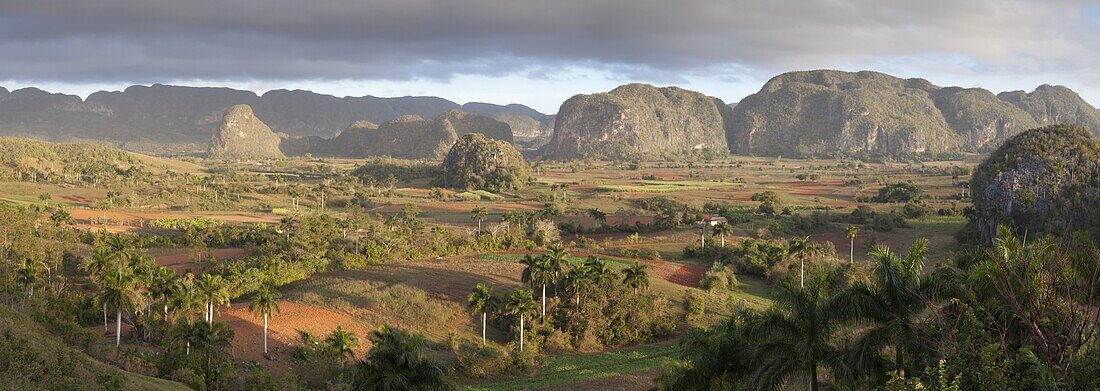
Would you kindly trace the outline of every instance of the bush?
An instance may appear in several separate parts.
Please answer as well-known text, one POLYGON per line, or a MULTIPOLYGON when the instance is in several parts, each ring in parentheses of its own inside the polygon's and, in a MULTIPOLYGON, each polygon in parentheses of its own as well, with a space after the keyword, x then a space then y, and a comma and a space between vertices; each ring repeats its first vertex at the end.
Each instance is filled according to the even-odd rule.
POLYGON ((683 306, 684 316, 684 320, 689 323, 693 323, 699 320, 705 314, 705 300, 693 291, 686 291, 683 306))
POLYGON ((468 340, 458 341, 452 339, 451 349, 457 357, 456 369, 464 376, 472 378, 487 378, 518 371, 520 368, 515 367, 513 359, 507 350, 493 345, 481 345, 479 341, 472 341, 468 340))
POLYGON ((732 269, 727 265, 719 263, 714 263, 710 269, 705 273, 703 278, 700 282, 700 288, 710 292, 718 292, 738 289, 739 283, 732 269))
POLYGON ((878 194, 874 199, 875 202, 886 203, 905 203, 919 201, 922 196, 922 190, 912 182, 900 182, 887 185, 879 189, 878 194))

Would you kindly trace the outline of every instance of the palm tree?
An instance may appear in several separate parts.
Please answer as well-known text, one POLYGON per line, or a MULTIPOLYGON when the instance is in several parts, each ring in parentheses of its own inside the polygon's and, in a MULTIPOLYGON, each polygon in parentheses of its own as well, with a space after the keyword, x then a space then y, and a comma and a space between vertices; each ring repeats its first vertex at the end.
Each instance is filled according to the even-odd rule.
POLYGON ((169 305, 170 297, 172 296, 174 287, 176 286, 178 277, 174 271, 164 267, 158 267, 153 276, 150 286, 150 290, 151 298, 150 302, 157 301, 163 304, 163 309, 164 321, 168 320, 169 305))
POLYGON ((935 302, 947 299, 950 293, 952 275, 945 272, 938 272, 926 275, 921 273, 927 248, 927 239, 917 239, 904 258, 900 258, 886 246, 875 246, 871 253, 875 266, 873 277, 870 283, 858 282, 840 294, 837 299, 844 313, 848 316, 868 322, 874 326, 863 333, 854 345, 856 363, 862 366, 875 357, 888 346, 893 346, 895 364, 900 376, 904 376, 907 356, 912 356, 928 337, 917 325, 918 317, 935 302))
POLYGON ((228 290, 221 276, 209 273, 204 273, 198 281, 196 285, 199 298, 206 304, 204 320, 209 323, 213 323, 215 309, 220 305, 229 303, 229 295, 228 290))
POLYGON ((519 317, 520 322, 519 326, 520 338, 520 350, 524 350, 524 342, 525 320, 527 315, 534 311, 536 304, 531 291, 526 289, 516 289, 509 297, 504 310, 510 315, 519 317))
POLYGON ((132 254, 133 242, 127 237, 122 235, 116 234, 107 237, 104 243, 107 248, 106 250, 109 257, 109 261, 112 262, 117 275, 123 274, 123 269, 129 266, 132 254))
POLYGON ((404 330, 385 325, 379 330, 374 331, 367 337, 373 346, 364 359, 358 363, 351 388, 358 390, 450 390, 454 388, 445 379, 446 372, 444 367, 435 362, 426 359, 421 355, 425 344, 423 335, 410 333, 404 330))
POLYGON ((554 274, 554 290, 556 296, 558 293, 558 287, 562 271, 568 262, 569 256, 561 242, 557 243, 553 243, 548 246, 544 259, 546 265, 554 274))
POLYGON ((593 282, 598 286, 604 288, 610 287, 619 280, 617 272, 611 268, 608 262, 595 256, 589 256, 586 260, 584 266, 588 269, 588 273, 593 282))
POLYGON ((103 289, 101 293, 101 299, 103 303, 113 306, 116 310, 116 347, 120 346, 122 315, 123 311, 136 309, 141 307, 143 298, 140 286, 136 277, 129 273, 123 274, 113 274, 109 273, 103 283, 103 289))
POLYGON ((748 323, 748 332, 760 341, 756 346, 754 357, 757 367, 749 378, 753 389, 777 389, 792 377, 803 374, 808 375, 809 388, 814 391, 818 390, 819 365, 825 365, 834 368, 834 376, 844 368, 837 348, 831 344, 835 332, 842 326, 841 319, 831 302, 827 300, 827 283, 830 276, 818 273, 808 284, 796 289, 785 284, 777 289, 773 306, 748 323))
POLYGON ((622 282, 627 286, 633 289, 633 293, 636 295, 639 288, 646 288, 649 284, 648 273, 647 271, 648 265, 637 262, 636 261, 635 263, 623 271, 624 275, 622 282))
MULTIPOLYGON (((173 288, 169 300, 175 311, 178 324, 185 324, 189 325, 193 323, 192 314, 197 313, 200 306, 206 307, 202 302, 195 284, 194 274, 188 273, 183 277, 179 279, 173 288)), ((186 354, 189 355, 190 351, 190 340, 186 341, 186 354)))
POLYGON ((593 208, 588 210, 588 215, 594 219, 598 224, 602 226, 606 221, 607 217, 606 213, 597 208, 593 208))
POLYGON ((521 262, 526 266, 521 275, 521 280, 529 285, 533 288, 541 286, 541 298, 542 308, 541 315, 545 317, 546 291, 546 285, 553 283, 553 272, 545 260, 545 257, 535 257, 531 255, 526 255, 521 262))
POLYGON ((354 357, 354 350, 360 346, 360 342, 359 337, 343 329, 342 326, 339 326, 326 337, 325 341, 330 352, 340 360, 342 367, 346 358, 354 357))
POLYGON ((212 389, 215 380, 213 364, 213 358, 217 356, 225 354, 227 349, 230 347, 234 338, 234 333, 230 328, 228 323, 224 322, 205 323, 199 322, 193 325, 198 330, 194 334, 197 338, 193 341, 193 345, 202 353, 204 361, 204 377, 207 383, 207 389, 212 389))
POLYGON ((755 368, 752 361, 753 343, 751 336, 747 334, 747 323, 752 320, 755 313, 744 309, 737 309, 734 314, 708 332, 702 331, 692 331, 680 341, 680 359, 690 364, 661 377, 662 389, 671 390, 681 389, 688 390, 709 390, 716 384, 734 384, 750 375, 755 368))
POLYGON ((859 229, 849 223, 845 228, 845 233, 846 237, 850 240, 850 264, 854 264, 854 241, 858 233, 859 229))
POLYGON ((810 240, 809 236, 799 237, 791 239, 788 248, 788 254, 796 256, 800 262, 800 288, 805 286, 805 259, 808 257, 814 257, 818 256, 823 252, 822 248, 810 240))
POLYGON ((263 349, 264 355, 268 355, 268 319, 271 314, 279 313, 280 309, 277 301, 280 296, 279 292, 266 285, 257 290, 249 305, 249 309, 252 313, 263 317, 263 349))
POLYGON ((467 306, 471 313, 481 313, 482 323, 482 344, 486 345, 487 312, 492 303, 492 295, 491 288, 483 284, 479 283, 473 289, 468 298, 467 306))
POLYGON ((16 270, 16 280, 26 291, 28 299, 32 297, 34 289, 39 282, 39 278, 41 273, 41 268, 39 267, 44 265, 39 261, 38 261, 28 259, 23 261, 23 266, 16 270))
MULTIPOLYGON (((90 280, 101 286, 105 274, 110 267, 112 255, 107 247, 100 246, 94 249, 91 255, 82 263, 82 267, 88 274, 90 280)), ((107 301, 102 301, 102 310, 104 322, 103 321, 105 334, 108 329, 107 301)))
POLYGON ((568 271, 566 276, 567 286, 567 291, 574 296, 578 308, 580 305, 582 295, 591 289, 593 285, 594 285, 588 268, 583 265, 575 265, 568 271))
POLYGON ((487 217, 487 209, 483 207, 476 207, 471 210, 472 216, 471 214, 472 219, 477 220, 478 226, 477 233, 480 234, 482 230, 482 224, 483 220, 487 217))
POLYGON ((725 247, 725 241, 726 237, 732 233, 733 229, 732 225, 725 221, 720 221, 712 227, 712 235, 719 237, 721 242, 721 246, 725 247))

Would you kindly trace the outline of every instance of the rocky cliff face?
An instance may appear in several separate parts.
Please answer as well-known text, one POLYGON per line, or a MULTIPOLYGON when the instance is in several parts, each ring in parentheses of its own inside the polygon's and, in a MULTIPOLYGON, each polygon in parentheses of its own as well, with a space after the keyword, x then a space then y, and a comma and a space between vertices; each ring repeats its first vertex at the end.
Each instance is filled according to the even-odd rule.
POLYGON ((554 116, 543 114, 529 107, 520 104, 498 105, 486 103, 473 102, 462 105, 462 110, 468 113, 486 116, 508 124, 514 137, 519 137, 535 139, 549 137, 553 130, 554 116))
POLYGON ((998 95, 1000 99, 1015 105, 1028 113, 1039 123, 1043 125, 1056 124, 1072 124, 1082 126, 1090 130, 1095 134, 1100 134, 1100 111, 1095 108, 1085 101, 1074 91, 1064 86, 1053 86, 1043 84, 1030 93, 1019 91, 1004 92, 998 95))
POLYGON ((343 132, 334 138, 326 139, 317 137, 295 138, 284 140, 282 148, 284 153, 291 155, 310 153, 315 155, 349 157, 386 156, 406 158, 441 158, 462 135, 473 133, 480 133, 491 139, 512 142, 513 138, 508 124, 484 116, 469 114, 459 110, 450 110, 431 120, 427 120, 415 115, 404 115, 379 125, 364 121, 355 122, 343 132))
MULTIPOLYGON (((1089 114, 1098 112, 1066 88, 1058 94, 1046 94, 1045 90, 1056 89, 1042 87, 1033 94, 1004 93, 999 97, 984 89, 951 87, 942 88, 922 79, 902 79, 876 72, 849 72, 820 70, 786 73, 773 78, 757 93, 745 98, 734 108, 728 140, 731 150, 738 154, 813 156, 863 156, 874 155, 899 156, 950 151, 983 151, 993 149, 1009 137, 1047 122, 1043 118, 1088 126, 1089 114), (1054 100, 1051 95, 1058 95, 1063 100, 1054 100), (1070 94, 1077 99, 1064 98, 1070 94)), ((1100 131, 1100 126, 1094 126, 1093 132, 1100 131)))
POLYGON ((213 134, 208 156, 217 159, 253 159, 280 158, 285 156, 280 149, 281 138, 254 115, 252 108, 247 105, 235 105, 226 110, 218 130, 213 134))
POLYGON ((677 158, 694 154, 728 154, 725 136, 730 109, 722 100, 675 87, 658 88, 643 84, 628 84, 606 93, 574 96, 564 103, 556 116, 553 135, 549 143, 542 151, 544 157, 555 159, 593 158, 600 159, 660 159, 677 158))

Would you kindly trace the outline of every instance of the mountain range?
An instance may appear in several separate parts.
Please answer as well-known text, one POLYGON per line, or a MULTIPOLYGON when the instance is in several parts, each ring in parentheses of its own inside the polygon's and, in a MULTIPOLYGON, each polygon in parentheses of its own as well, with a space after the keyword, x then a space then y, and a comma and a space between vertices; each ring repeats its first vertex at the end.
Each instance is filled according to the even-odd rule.
POLYGON ((996 94, 981 88, 941 87, 919 78, 904 79, 872 71, 852 72, 819 70, 786 73, 770 79, 760 91, 742 100, 735 106, 727 142, 734 154, 802 156, 899 156, 948 152, 981 152, 994 148, 1007 138, 1031 128, 1054 123, 1082 125, 1095 133, 1100 132, 1100 112, 1067 87, 1043 85, 1031 92, 1015 91, 996 94))
POLYGON ((470 132, 485 133, 493 138, 544 146, 534 154, 551 159, 675 159, 688 156, 719 156, 729 153, 746 155, 851 157, 933 155, 944 153, 988 151, 1022 130, 1055 123, 1076 124, 1100 134, 1100 112, 1067 87, 1042 85, 1030 92, 1012 91, 997 94, 981 88, 942 87, 920 78, 904 79, 873 71, 852 72, 816 70, 783 73, 766 82, 760 91, 730 105, 715 97, 675 87, 659 88, 643 84, 626 84, 606 93, 576 95, 563 103, 557 114, 549 115, 519 104, 500 105, 474 102, 461 105, 439 97, 337 97, 299 90, 274 90, 261 94, 235 89, 159 85, 129 87, 123 91, 93 93, 86 99, 29 88, 10 91, 0 88, 0 135, 36 137, 55 141, 99 141, 142 152, 196 151, 218 146, 218 135, 224 136, 228 108, 247 104, 249 113, 267 129, 250 125, 266 143, 278 137, 279 153, 358 157, 381 154, 415 157, 435 157, 454 138, 470 132))
MULTIPOLYGON (((357 121, 381 123, 406 115, 433 118, 450 110, 465 108, 456 103, 442 98, 413 96, 386 98, 368 96, 343 98, 300 90, 273 90, 260 95, 250 91, 225 88, 175 86, 156 84, 150 86, 132 86, 122 91, 102 91, 91 94, 85 99, 72 95, 51 93, 35 88, 25 88, 12 91, 0 87, 0 135, 35 137, 55 141, 93 141, 106 142, 127 149, 148 152, 172 152, 205 149, 212 135, 221 124, 225 111, 232 106, 245 103, 274 131, 292 137, 314 136, 333 137, 357 121)), ((499 119, 518 129, 518 134, 527 137, 545 137, 552 121, 551 117, 522 105, 495 105, 483 103, 468 103, 465 110, 499 119)))

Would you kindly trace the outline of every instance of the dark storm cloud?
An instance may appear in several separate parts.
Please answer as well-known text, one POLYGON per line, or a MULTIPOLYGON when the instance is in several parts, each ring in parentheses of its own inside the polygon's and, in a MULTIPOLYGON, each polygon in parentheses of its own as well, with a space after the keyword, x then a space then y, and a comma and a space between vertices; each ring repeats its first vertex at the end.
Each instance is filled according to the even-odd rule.
POLYGON ((964 58, 968 67, 1017 71, 1081 73, 1097 59, 1096 25, 1087 21, 1082 4, 1072 1, 1041 2, 1002 0, 917 1, 834 0, 830 1, 701 1, 593 0, 580 1, 284 0, 97 0, 4 0, 0 5, 0 75, 12 79, 73 81, 153 81, 169 79, 372 79, 447 78, 455 74, 497 75, 524 72, 536 75, 569 66, 595 67, 622 74, 670 80, 687 73, 717 73, 730 69, 764 72, 906 57, 938 56, 964 58))

